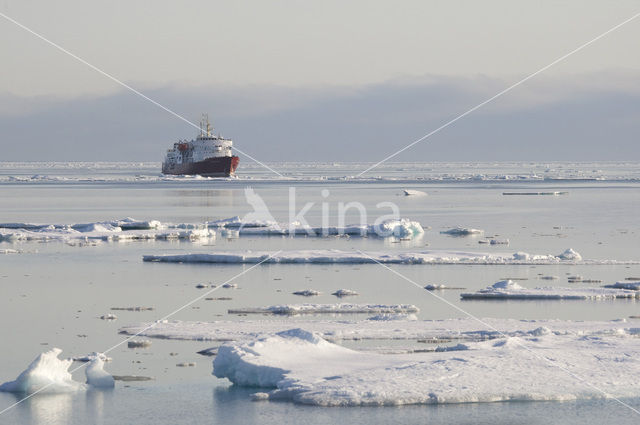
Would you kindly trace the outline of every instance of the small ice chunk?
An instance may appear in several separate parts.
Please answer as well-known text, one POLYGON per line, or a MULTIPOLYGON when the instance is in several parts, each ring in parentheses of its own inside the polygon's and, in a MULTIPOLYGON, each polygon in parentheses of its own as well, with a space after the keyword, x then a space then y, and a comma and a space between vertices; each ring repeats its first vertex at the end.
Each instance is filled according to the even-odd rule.
POLYGON ((307 297, 312 296, 317 296, 321 295, 321 292, 316 290, 310 289, 305 289, 307 290, 302 290, 293 292, 294 295, 305 296, 307 297))
POLYGON ((358 292, 349 289, 340 289, 330 294, 337 297, 356 296, 360 294, 358 292))
POLYGON ((384 314, 379 314, 368 318, 367 320, 376 321, 414 321, 418 320, 416 314, 394 313, 396 314, 390 313, 382 313, 384 314))
POLYGON ((101 388, 113 388, 115 385, 114 378, 108 373, 104 369, 104 360, 99 356, 95 356, 90 362, 85 371, 86 375, 87 383, 88 384, 94 387, 101 388))
POLYGON ((515 282, 511 280, 503 280, 495 283, 490 287, 494 289, 507 290, 516 290, 523 289, 523 287, 519 285, 515 282))
POLYGON ((0 387, 0 391, 30 394, 37 392, 67 392, 85 389, 84 384, 73 380, 71 374, 67 371, 73 361, 69 359, 60 360, 58 357, 62 350, 58 348, 54 348, 41 354, 13 381, 3 383, 0 387))
POLYGON ((439 233, 444 234, 445 234, 453 236, 462 236, 475 235, 484 233, 484 231, 479 229, 459 227, 456 227, 439 233))
POLYGON ((510 243, 509 239, 491 239, 490 242, 491 245, 509 245, 510 243))
POLYGON ((605 288, 615 288, 633 290, 640 290, 640 280, 636 281, 620 281, 610 285, 605 285, 605 288))
POLYGON ((251 400, 254 401, 264 401, 269 399, 269 394, 264 392, 258 392, 251 394, 251 400))
POLYGON ((149 340, 129 340, 127 344, 128 348, 147 348, 151 346, 152 342, 149 340))
POLYGON ((84 356, 74 357, 73 358, 74 361, 85 362, 89 362, 97 358, 101 358, 100 359, 105 362, 109 362, 113 359, 109 357, 102 353, 97 352, 93 352, 84 356))
POLYGON ((577 252, 571 248, 569 248, 566 250, 561 254, 557 256, 559 258, 565 260, 576 261, 580 261, 582 260, 582 256, 577 252))

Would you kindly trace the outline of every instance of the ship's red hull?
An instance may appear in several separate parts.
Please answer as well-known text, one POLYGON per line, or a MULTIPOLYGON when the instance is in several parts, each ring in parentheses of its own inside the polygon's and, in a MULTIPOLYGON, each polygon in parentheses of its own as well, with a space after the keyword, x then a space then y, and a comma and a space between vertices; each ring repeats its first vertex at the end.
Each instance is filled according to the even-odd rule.
POLYGON ((226 157, 219 157, 209 158, 203 161, 191 163, 177 164, 171 164, 163 163, 162 170, 162 174, 177 175, 199 175, 207 177, 227 177, 234 174, 239 162, 239 157, 235 156, 230 156, 226 157))

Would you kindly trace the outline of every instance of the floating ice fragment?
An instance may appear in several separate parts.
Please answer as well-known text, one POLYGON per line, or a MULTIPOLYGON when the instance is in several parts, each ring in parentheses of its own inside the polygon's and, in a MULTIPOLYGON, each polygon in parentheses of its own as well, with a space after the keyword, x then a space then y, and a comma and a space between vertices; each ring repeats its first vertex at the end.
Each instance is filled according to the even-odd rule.
POLYGON ((546 287, 529 289, 521 287, 511 281, 502 281, 491 286, 473 293, 465 293, 461 294, 461 299, 503 299, 538 300, 542 299, 551 300, 592 300, 640 298, 640 292, 623 289, 591 288, 566 288, 546 287))
POLYGON ((310 289, 305 289, 307 290, 302 290, 293 292, 292 294, 300 296, 307 296, 305 297, 314 296, 318 296, 322 294, 321 292, 316 290, 310 289))
POLYGON ((353 290, 347 289, 340 289, 330 294, 340 298, 348 296, 355 296, 359 295, 359 293, 353 290))
POLYGON ((115 385, 114 378, 108 373, 103 369, 104 365, 104 360, 100 356, 96 356, 95 358, 91 360, 85 371, 86 375, 87 383, 88 384, 94 387, 105 388, 113 388, 115 385))
MULTIPOLYGON (((69 359, 60 360, 58 357, 62 350, 58 348, 54 348, 41 354, 13 381, 3 383, 0 387, 0 391, 30 394, 43 392, 70 392, 88 389, 87 385, 73 380, 68 370, 73 360, 69 359)), ((91 356, 90 363, 85 371, 88 385, 95 387, 113 387, 113 377, 103 370, 104 362, 100 355, 91 356)))
POLYGON ((72 360, 82 362, 88 362, 98 358, 105 362, 111 362, 112 358, 109 357, 102 353, 97 352, 93 352, 84 356, 74 357, 73 356, 72 360))
POLYGON ((278 305, 265 307, 243 308, 237 308, 228 310, 228 314, 272 314, 285 315, 308 314, 341 314, 348 313, 355 314, 378 313, 415 313, 420 311, 415 305, 403 304, 392 305, 372 304, 358 304, 340 303, 338 304, 306 304, 278 305))
POLYGON ((490 287, 494 289, 511 290, 516 290, 523 289, 523 287, 519 285, 515 282, 512 280, 503 280, 495 283, 490 287))
POLYGON ((413 314, 395 313, 397 314, 387 313, 383 313, 367 318, 367 320, 376 321, 415 321, 419 319, 413 314))
POLYGON ((128 349, 129 348, 147 348, 151 346, 152 342, 149 340, 131 340, 127 342, 128 349))
POLYGON ((475 235, 484 233, 484 231, 479 229, 459 227, 458 227, 443 231, 439 233, 454 236, 462 236, 475 235))
POLYGON ((616 288, 632 290, 636 290, 636 291, 640 290, 640 280, 636 281, 620 281, 610 285, 606 285, 603 287, 608 288, 616 288))
POLYGON ((558 255, 558 258, 565 260, 577 261, 581 261, 582 260, 582 256, 577 252, 571 248, 566 249, 562 254, 558 255))

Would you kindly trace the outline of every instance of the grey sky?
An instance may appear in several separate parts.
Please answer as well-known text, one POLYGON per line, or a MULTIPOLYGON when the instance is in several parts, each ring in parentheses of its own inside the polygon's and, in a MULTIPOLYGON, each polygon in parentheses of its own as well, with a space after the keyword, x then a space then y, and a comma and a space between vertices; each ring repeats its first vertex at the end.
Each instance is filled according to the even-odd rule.
MULTIPOLYGON (((633 1, 518 1, 312 2, 290 1, 262 2, 94 2, 78 1, 42 2, 26 0, 0 2, 0 10, 113 75, 151 95, 195 122, 201 111, 209 111, 218 126, 244 150, 264 160, 378 160, 533 71, 640 11, 640 5, 633 1)), ((640 37, 640 20, 610 35, 532 81, 397 160, 453 159, 461 153, 495 159, 552 159, 561 152, 565 159, 638 159, 640 57, 636 54, 640 37), (617 149, 604 149, 602 137, 611 138, 617 149)), ((0 142, 7 160, 90 160, 115 159, 158 160, 175 137, 193 137, 193 129, 161 111, 7 21, 0 19, 0 142), (67 146, 62 159, 56 146, 67 146)))

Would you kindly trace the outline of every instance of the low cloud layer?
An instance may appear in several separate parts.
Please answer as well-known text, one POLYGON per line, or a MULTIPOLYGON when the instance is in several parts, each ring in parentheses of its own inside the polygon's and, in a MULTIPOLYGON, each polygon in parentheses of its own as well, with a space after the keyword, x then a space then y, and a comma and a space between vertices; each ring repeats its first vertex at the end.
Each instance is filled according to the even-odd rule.
MULTIPOLYGON (((426 77, 421 79, 401 80, 361 87, 325 87, 297 88, 262 86, 191 88, 167 87, 145 90, 147 95, 197 123, 201 112, 208 112, 214 124, 224 135, 233 139, 239 148, 263 161, 378 161, 505 88, 511 82, 480 77, 470 79, 426 77)), ((558 78, 542 78, 529 82, 396 157, 396 161, 473 160, 640 160, 640 91, 636 87, 640 75, 612 73, 558 78)), ((0 97, 0 144, 3 148, 3 161, 65 161, 162 160, 164 150, 179 138, 193 138, 197 130, 128 91, 104 97, 67 99, 0 97)))

